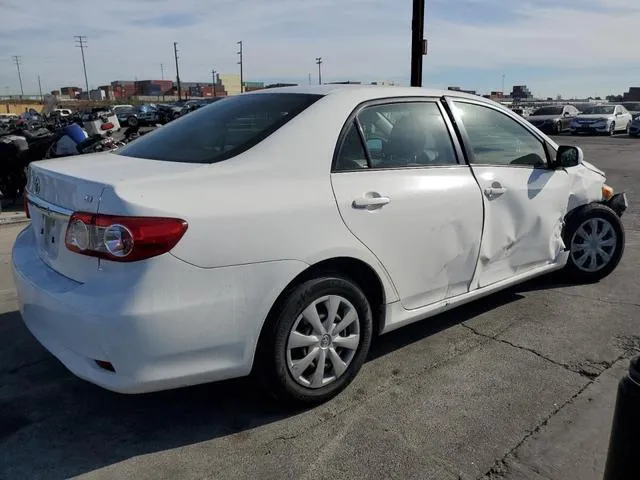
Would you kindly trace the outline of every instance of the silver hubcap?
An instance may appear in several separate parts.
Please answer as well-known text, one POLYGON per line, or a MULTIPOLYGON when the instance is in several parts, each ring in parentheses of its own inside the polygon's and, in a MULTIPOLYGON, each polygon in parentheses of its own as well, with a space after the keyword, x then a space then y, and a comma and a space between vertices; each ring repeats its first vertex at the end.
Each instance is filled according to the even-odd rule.
POLYGON ((328 385, 343 375, 355 356, 360 340, 360 324, 357 310, 346 298, 336 295, 329 295, 316 300, 303 310, 294 323, 288 338, 286 355, 289 372, 297 383, 309 388, 318 388, 328 385))
POLYGON ((601 218, 592 218, 582 223, 573 236, 571 243, 571 254, 574 264, 581 270, 588 272, 595 272, 605 267, 611 260, 615 252, 617 241, 617 236, 614 228, 608 221, 601 218))

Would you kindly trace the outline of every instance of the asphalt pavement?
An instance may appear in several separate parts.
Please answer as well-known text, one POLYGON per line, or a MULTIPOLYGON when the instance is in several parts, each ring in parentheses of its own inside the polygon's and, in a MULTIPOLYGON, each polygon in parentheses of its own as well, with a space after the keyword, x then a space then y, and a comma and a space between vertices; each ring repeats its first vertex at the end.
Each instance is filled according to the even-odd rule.
POLYGON ((582 145, 587 159, 606 171, 614 189, 627 191, 632 205, 623 218, 627 233, 625 255, 616 272, 596 285, 578 286, 557 284, 552 276, 533 281, 376 339, 369 359, 352 386, 328 404, 306 411, 290 412, 266 398, 249 380, 238 380, 140 396, 125 396, 105 391, 72 376, 31 337, 19 318, 10 270, 10 248, 22 225, 0 225, 0 479, 158 479, 450 479, 602 480, 617 384, 628 367, 628 360, 640 351, 640 272, 640 207, 635 203, 640 185, 640 141, 623 137, 562 137, 558 142, 582 145))

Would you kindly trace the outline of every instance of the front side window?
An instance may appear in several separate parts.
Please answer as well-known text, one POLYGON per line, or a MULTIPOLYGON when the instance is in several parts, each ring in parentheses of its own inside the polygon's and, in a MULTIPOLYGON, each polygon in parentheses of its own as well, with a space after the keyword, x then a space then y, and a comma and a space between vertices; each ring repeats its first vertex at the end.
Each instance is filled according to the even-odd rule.
POLYGON ((457 165, 457 159, 450 135, 438 105, 433 102, 399 102, 365 107, 360 111, 344 139, 339 152, 336 164, 336 170, 350 170, 368 167, 378 169, 457 165), (364 137, 360 137, 359 126, 364 137))
POLYGON ((322 97, 318 95, 286 93, 263 93, 231 97, 196 110, 188 115, 141 137, 123 148, 118 154, 125 156, 164 161, 190 163, 213 163, 233 157, 249 149, 264 139, 322 97))
POLYGON ((543 143, 521 124, 505 114, 491 108, 471 103, 455 102, 455 108, 460 117, 468 136, 469 146, 473 154, 471 162, 475 164, 525 166, 542 167, 546 165, 546 154, 543 143))

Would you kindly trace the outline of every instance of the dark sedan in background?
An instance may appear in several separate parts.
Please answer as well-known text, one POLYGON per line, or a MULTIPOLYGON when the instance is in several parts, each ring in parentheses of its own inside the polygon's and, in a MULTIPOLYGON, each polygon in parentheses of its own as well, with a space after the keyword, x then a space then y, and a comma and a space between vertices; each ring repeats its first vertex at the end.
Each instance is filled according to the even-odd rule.
POLYGON ((568 130, 572 119, 576 117, 579 113, 578 109, 572 105, 566 105, 562 106, 552 106, 542 107, 534 111, 527 119, 532 124, 540 130, 546 133, 551 133, 558 134, 568 130))

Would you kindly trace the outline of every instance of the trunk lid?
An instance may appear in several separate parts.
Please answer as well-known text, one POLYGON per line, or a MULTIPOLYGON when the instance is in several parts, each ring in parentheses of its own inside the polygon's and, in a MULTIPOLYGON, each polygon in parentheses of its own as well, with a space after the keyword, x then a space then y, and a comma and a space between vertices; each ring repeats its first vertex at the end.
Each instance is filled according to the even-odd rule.
POLYGON ((99 264, 98 259, 72 252, 65 247, 66 228, 72 213, 79 212, 98 213, 103 192, 108 187, 114 188, 119 184, 175 175, 203 167, 199 164, 163 162, 122 156, 110 153, 100 153, 35 162, 30 164, 27 191, 30 215, 39 255, 43 262, 57 272, 73 280, 84 283, 97 274, 99 264))

